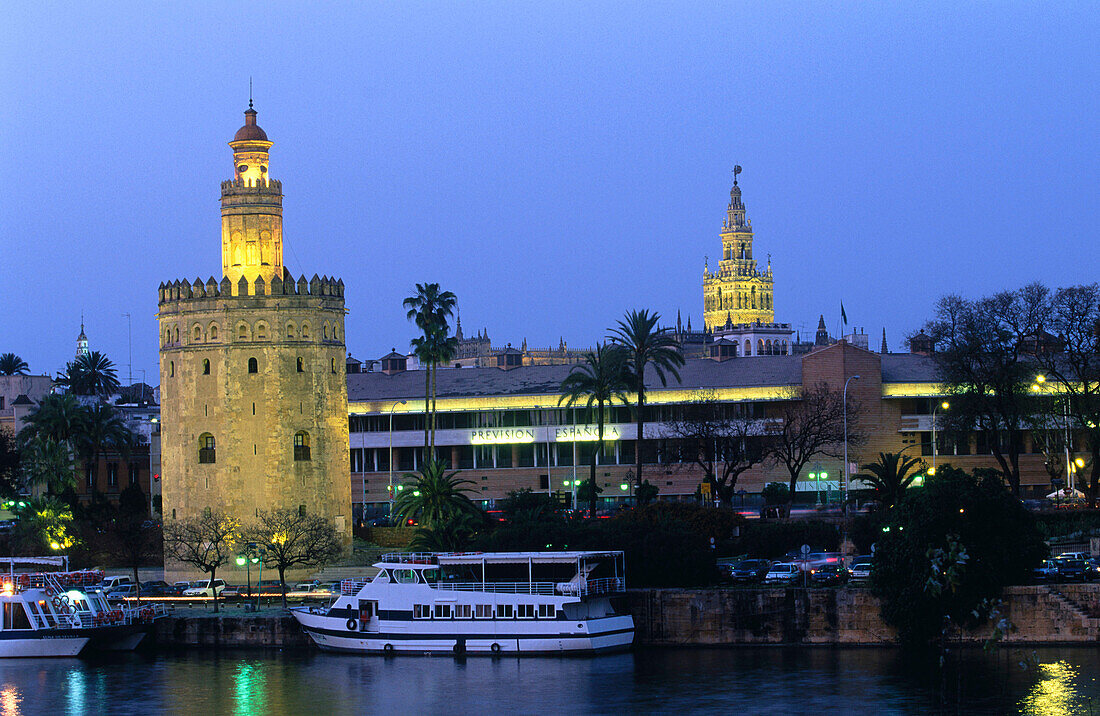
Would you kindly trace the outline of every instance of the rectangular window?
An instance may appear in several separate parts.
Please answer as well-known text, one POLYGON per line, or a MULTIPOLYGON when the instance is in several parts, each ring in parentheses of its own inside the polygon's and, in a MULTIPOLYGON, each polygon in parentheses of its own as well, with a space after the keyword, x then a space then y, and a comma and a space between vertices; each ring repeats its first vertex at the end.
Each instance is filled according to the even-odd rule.
POLYGON ((431 618, 431 610, 429 605, 415 604, 413 611, 413 619, 427 619, 431 618))
POLYGON ((436 604, 434 618, 439 619, 450 619, 452 615, 452 604, 436 604))
POLYGON ((534 451, 535 445, 530 443, 526 444, 521 444, 517 446, 518 458, 518 467, 534 467, 534 451))
POLYGON ((557 466, 573 466, 573 443, 564 443, 557 443, 557 466))
POLYGON ((538 604, 538 617, 541 619, 553 619, 556 615, 556 609, 554 604, 538 604))
POLYGON ((514 607, 510 604, 496 604, 496 617, 499 618, 508 619, 513 618, 514 612, 514 607))
POLYGON ((118 487, 118 464, 113 462, 107 464, 107 482, 109 487, 118 487))
POLYGON ((480 619, 491 619, 493 615, 492 605, 484 604, 477 604, 475 607, 475 618, 480 619))
POLYGON ((549 477, 546 473, 539 476, 539 490, 549 490, 549 477))
POLYGON ((472 616, 472 605, 455 605, 454 610, 454 617, 457 619, 470 619, 472 616))
POLYGON ((90 464, 85 466, 86 474, 86 486, 89 490, 93 490, 96 488, 95 479, 95 472, 92 466, 90 464))
POLYGON ((533 619, 535 616, 535 611, 536 605, 532 604, 519 604, 517 610, 519 618, 526 619, 533 619))
POLYGON ((133 485, 138 483, 140 478, 141 467, 139 463, 134 463, 130 463, 128 468, 129 484, 133 485))
POLYGON ((470 445, 462 445, 457 447, 458 457, 457 469, 473 469, 474 447, 470 445))
POLYGON ((513 445, 508 444, 496 445, 496 466, 498 469, 505 468, 512 468, 513 466, 512 458, 513 450, 513 445))

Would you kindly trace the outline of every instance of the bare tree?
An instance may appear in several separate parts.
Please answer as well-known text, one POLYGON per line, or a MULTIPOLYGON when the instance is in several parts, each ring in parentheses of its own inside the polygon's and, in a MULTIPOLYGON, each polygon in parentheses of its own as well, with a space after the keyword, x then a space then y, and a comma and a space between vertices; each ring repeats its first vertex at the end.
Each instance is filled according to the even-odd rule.
POLYGON ((149 564, 162 556, 164 545, 164 537, 161 526, 141 515, 123 514, 118 517, 108 534, 106 544, 108 551, 117 563, 130 568, 137 591, 137 600, 140 604, 140 581, 138 577, 138 570, 140 566, 149 564))
POLYGON ((846 436, 849 445, 862 443, 862 437, 858 428, 858 404, 849 395, 847 411, 847 437, 844 430, 844 399, 840 390, 832 389, 828 384, 821 383, 800 390, 791 389, 774 416, 776 420, 766 422, 767 454, 772 461, 785 467, 789 474, 789 504, 793 502, 797 482, 802 471, 809 462, 819 455, 842 459, 844 455, 844 444, 846 436))
POLYGON ((259 511, 256 522, 246 530, 244 541, 253 542, 264 550, 264 566, 278 571, 282 594, 283 608, 287 607, 285 573, 290 568, 323 565, 338 556, 341 551, 340 541, 333 525, 320 516, 287 509, 269 511, 259 511))
POLYGON ((731 507, 739 476, 767 457, 765 429, 763 423, 746 414, 744 405, 720 403, 713 395, 705 394, 702 398, 684 406, 678 418, 666 423, 663 436, 678 441, 683 461, 700 468, 724 504, 731 507))
POLYGON ((171 521, 164 527, 165 554, 181 562, 195 567, 209 576, 208 584, 213 596, 215 614, 218 610, 218 595, 214 583, 217 570, 235 558, 235 546, 239 540, 239 520, 222 513, 207 511, 200 517, 171 521))

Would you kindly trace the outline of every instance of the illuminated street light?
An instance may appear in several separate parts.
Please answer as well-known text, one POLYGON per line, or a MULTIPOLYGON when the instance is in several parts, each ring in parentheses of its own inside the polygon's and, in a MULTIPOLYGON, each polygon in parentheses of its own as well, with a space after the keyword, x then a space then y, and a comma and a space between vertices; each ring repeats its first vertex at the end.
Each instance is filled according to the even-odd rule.
POLYGON ((936 429, 937 425, 937 410, 941 409, 946 410, 950 408, 950 404, 946 401, 943 401, 942 403, 934 407, 932 414, 932 461, 931 474, 935 474, 937 453, 936 429))

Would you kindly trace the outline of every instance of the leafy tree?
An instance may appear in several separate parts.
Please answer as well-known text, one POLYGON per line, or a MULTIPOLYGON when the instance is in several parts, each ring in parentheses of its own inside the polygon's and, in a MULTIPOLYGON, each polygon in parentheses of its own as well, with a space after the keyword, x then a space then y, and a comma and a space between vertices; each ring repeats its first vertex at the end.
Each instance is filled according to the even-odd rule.
POLYGON ((779 482, 771 482, 766 484, 762 490, 762 497, 766 505, 778 505, 790 503, 790 490, 786 484, 779 482))
POLYGON ((480 530, 484 528, 485 522, 483 517, 464 512, 455 515, 431 528, 420 527, 415 532, 408 546, 414 550, 432 552, 448 552, 464 550, 480 530))
POLYGON ((0 428, 0 498, 12 498, 19 494, 23 485, 23 477, 21 461, 21 453, 14 437, 8 430, 0 428))
POLYGON ((1036 283, 1017 291, 1006 291, 973 302, 951 294, 938 301, 935 317, 924 327, 938 349, 932 356, 952 408, 943 417, 950 432, 968 436, 973 429, 984 433, 991 451, 1014 494, 1020 494, 1020 475, 1019 460, 1029 416, 1034 409, 1031 391, 1035 376, 1035 363, 1029 355, 1041 334, 1048 291, 1036 283))
POLYGON ((1046 312, 1046 330, 1057 336, 1059 350, 1035 350, 1035 359, 1045 374, 1046 381, 1056 387, 1057 396, 1046 401, 1049 405, 1044 453, 1051 453, 1047 460, 1052 477, 1064 473, 1065 466, 1060 456, 1055 457, 1059 448, 1065 449, 1065 432, 1083 436, 1086 448, 1091 456, 1089 470, 1078 470, 1085 479, 1083 486, 1091 506, 1096 507, 1100 492, 1100 285, 1094 284, 1058 289, 1051 297, 1046 312))
POLYGON ((107 397, 119 391, 120 387, 115 366, 107 356, 98 351, 93 351, 81 355, 67 365, 65 371, 57 376, 56 382, 66 387, 75 395, 82 395, 107 397))
POLYGON ((594 514, 594 506, 598 499, 599 495, 603 493, 603 488, 598 485, 594 480, 589 480, 582 483, 577 490, 577 500, 581 502, 588 502, 590 506, 590 514, 594 514))
POLYGON ((639 506, 645 506, 655 502, 658 496, 658 488, 646 479, 635 489, 635 498, 639 506))
POLYGON ((140 486, 137 482, 133 482, 120 492, 119 497, 119 503, 118 508, 120 516, 140 518, 140 520, 145 521, 149 519, 149 501, 140 486))
MULTIPOLYGON (((417 293, 403 300, 403 307, 407 309, 407 319, 413 322, 422 332, 422 336, 413 345, 418 351, 418 357, 426 367, 425 380, 425 448, 426 458, 430 460, 435 458, 430 453, 429 434, 434 424, 434 415, 430 404, 432 380, 440 358, 449 359, 447 338, 448 318, 452 315, 458 299, 453 292, 441 290, 438 283, 416 284, 417 293)), ((452 339, 455 352, 457 349, 457 340, 452 339)), ((454 356, 454 351, 450 351, 450 357, 454 356)))
POLYGON ((777 421, 769 422, 766 430, 768 438, 767 449, 770 458, 787 469, 789 476, 789 502, 793 502, 797 482, 802 471, 809 462, 819 455, 837 458, 843 458, 845 438, 851 444, 857 444, 862 440, 857 427, 858 409, 850 398, 847 413, 847 435, 844 422, 845 406, 841 391, 833 390, 827 384, 821 383, 801 390, 792 390, 777 409, 777 421))
POLYGON ((217 570, 235 558, 235 548, 240 538, 240 522, 235 518, 221 512, 205 511, 202 516, 171 521, 166 524, 164 530, 164 547, 166 556, 196 568, 209 576, 208 585, 213 595, 214 611, 218 613, 218 596, 214 586, 217 570))
POLYGON ((562 519, 563 504, 554 496, 541 492, 533 492, 529 487, 520 490, 509 492, 505 500, 501 503, 501 507, 504 520, 509 523, 537 523, 562 519))
POLYGON ((134 441, 132 434, 115 409, 104 403, 96 403, 86 408, 80 432, 76 436, 76 442, 79 452, 88 460, 89 468, 98 480, 99 456, 106 452, 114 450, 125 456, 129 454, 134 441))
POLYGON ((0 376, 26 375, 29 369, 27 362, 17 355, 11 352, 0 354, 0 376))
POLYGON ((882 616, 897 628, 904 643, 928 647, 943 638, 945 616, 956 627, 970 628, 982 623, 1005 586, 1029 581, 1032 568, 1049 552, 1032 516, 1005 486, 999 472, 988 470, 970 474, 946 465, 927 478, 923 489, 907 491, 883 526, 876 545, 872 582, 873 590, 882 600, 882 616))
POLYGON ((904 492, 920 474, 918 471, 924 464, 919 458, 907 457, 894 453, 880 453, 877 462, 865 464, 860 467, 868 473, 857 476, 872 489, 876 501, 887 509, 893 508, 899 501, 904 492))
POLYGON ((629 373, 628 380, 636 396, 635 417, 637 428, 637 438, 635 442, 636 486, 642 485, 642 447, 644 439, 646 385, 645 378, 647 367, 652 366, 663 386, 667 385, 666 372, 680 382, 678 368, 684 366, 684 358, 675 339, 668 328, 658 328, 660 314, 643 310, 629 312, 611 331, 611 341, 626 352, 626 368, 629 373))
POLYGON ((447 472, 445 463, 441 461, 431 461, 421 469, 418 474, 406 473, 404 478, 415 480, 411 485, 406 484, 394 502, 395 516, 402 520, 414 519, 422 526, 430 529, 463 513, 480 516, 482 511, 470 500, 468 494, 473 492, 474 481, 457 478, 458 471, 447 472))
POLYGON ((732 506, 739 476, 765 459, 768 453, 762 436, 758 435, 757 421, 744 415, 742 406, 724 404, 713 397, 707 397, 683 406, 680 416, 666 424, 665 435, 679 440, 685 464, 698 466, 704 474, 704 479, 712 484, 720 500, 728 507, 732 506))
POLYGON ((64 552, 75 546, 77 542, 73 525, 73 514, 69 507, 54 497, 28 499, 20 502, 21 506, 14 507, 14 512, 17 518, 14 537, 23 554, 36 556, 44 554, 64 552))
POLYGON ((584 362, 574 365, 570 372, 562 382, 560 388, 562 395, 558 403, 571 407, 583 400, 585 407, 585 420, 590 423, 594 416, 597 423, 597 443, 591 459, 589 484, 593 487, 588 494, 590 515, 595 513, 597 491, 596 478, 597 457, 602 456, 606 407, 611 407, 615 401, 627 404, 625 392, 628 388, 627 356, 620 347, 605 343, 598 346, 595 352, 586 353, 584 362))
POLYGON ((320 516, 288 509, 279 509, 271 511, 259 511, 256 520, 244 533, 240 541, 253 543, 264 548, 264 566, 278 571, 282 594, 283 608, 287 607, 285 573, 289 569, 327 564, 341 554, 341 546, 336 530, 330 522, 320 516))

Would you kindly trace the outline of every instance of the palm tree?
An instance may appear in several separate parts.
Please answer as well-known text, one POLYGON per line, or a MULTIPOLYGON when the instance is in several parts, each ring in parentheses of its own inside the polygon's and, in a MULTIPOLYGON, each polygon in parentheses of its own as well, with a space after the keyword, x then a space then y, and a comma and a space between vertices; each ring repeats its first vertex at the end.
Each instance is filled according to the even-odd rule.
POLYGON ((457 478, 458 471, 446 472, 446 465, 441 461, 431 460, 417 474, 407 473, 404 478, 414 480, 412 484, 404 485, 394 504, 394 513, 400 520, 415 519, 425 528, 434 529, 463 514, 479 517, 482 512, 470 499, 466 493, 473 493, 474 481, 457 478))
POLYGON ((436 374, 438 365, 452 361, 458 351, 458 341, 456 337, 447 335, 449 327, 445 324, 424 331, 425 335, 412 339, 411 344, 419 360, 429 368, 426 372, 426 427, 430 435, 430 444, 425 460, 435 460, 436 404, 436 374), (430 412, 430 424, 427 420, 430 412), (430 394, 430 410, 428 400, 430 394))
POLYGON ((22 451, 22 464, 25 476, 25 481, 28 486, 44 486, 48 495, 57 495, 63 493, 67 488, 75 487, 73 451, 68 443, 45 435, 35 435, 24 444, 22 451))
POLYGON ((905 457, 898 453, 880 453, 877 462, 862 465, 861 469, 867 471, 869 475, 858 475, 863 482, 871 486, 875 493, 875 498, 884 508, 889 509, 899 502, 904 492, 920 474, 914 470, 923 463, 919 458, 905 457))
POLYGON ((636 394, 636 412, 637 438, 635 444, 635 485, 642 485, 642 445, 644 433, 645 375, 647 367, 652 365, 663 386, 667 385, 666 372, 680 382, 678 368, 683 366, 685 361, 678 344, 670 329, 657 327, 661 315, 644 310, 629 312, 611 332, 611 341, 627 352, 626 365, 631 374, 632 388, 636 394))
POLYGON ((56 383, 68 387, 69 391, 77 395, 92 395, 106 397, 118 391, 120 386, 114 364, 107 356, 97 351, 80 355, 72 362, 68 363, 64 372, 58 375, 56 383))
POLYGON ((13 353, 0 354, 0 376, 26 375, 29 369, 29 365, 20 357, 13 353))
POLYGON ((70 394, 53 394, 44 397, 36 410, 25 418, 26 425, 20 433, 21 442, 26 442, 36 436, 47 437, 59 442, 70 442, 83 433, 87 415, 86 409, 70 394))
POLYGON ((424 333, 412 342, 418 358, 426 367, 425 384, 425 460, 430 461, 435 457, 428 455, 430 426, 429 422, 431 386, 439 352, 432 347, 439 342, 432 334, 440 331, 445 339, 448 325, 447 320, 452 314, 457 302, 455 294, 449 291, 441 291, 438 283, 416 284, 417 294, 403 300, 403 307, 407 309, 407 317, 424 333))
POLYGON ((610 407, 617 400, 624 404, 628 403, 625 392, 628 388, 627 355, 619 346, 604 343, 599 345, 595 352, 588 352, 583 363, 576 364, 562 382, 560 388, 562 394, 557 404, 572 407, 582 400, 585 404, 586 421, 591 421, 594 412, 597 424, 597 445, 591 457, 589 500, 590 515, 595 512, 597 490, 595 476, 598 455, 602 456, 605 415, 605 407, 610 407))
POLYGON ((465 549, 475 535, 484 525, 484 517, 480 515, 476 516, 467 512, 463 512, 442 523, 437 524, 431 528, 418 528, 409 544, 409 548, 417 551, 438 552, 446 552, 459 551, 465 549))

